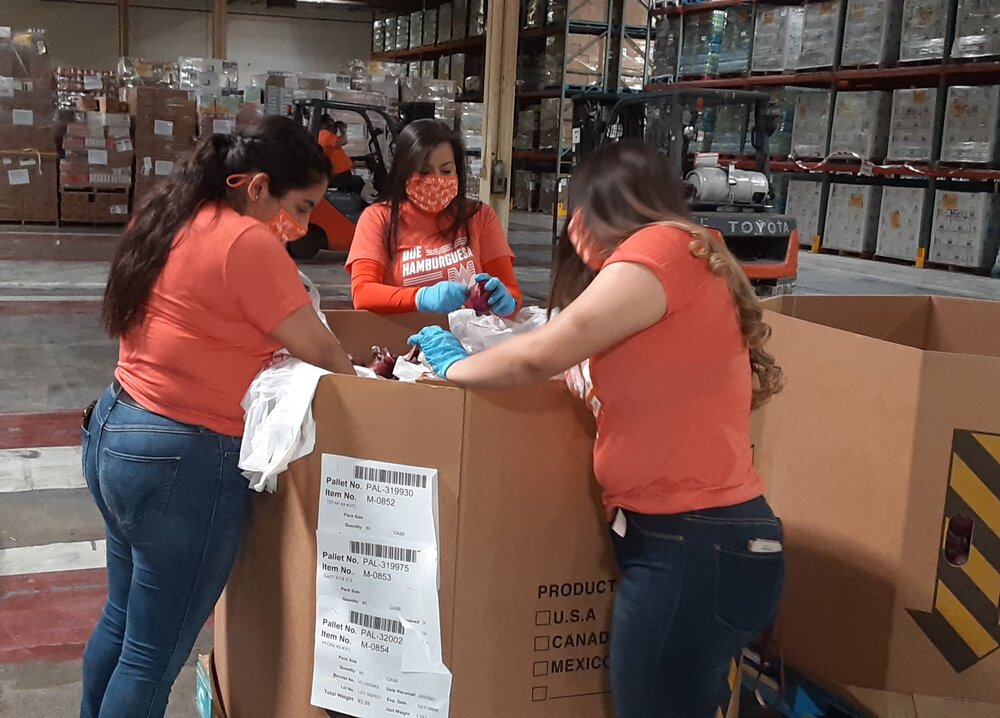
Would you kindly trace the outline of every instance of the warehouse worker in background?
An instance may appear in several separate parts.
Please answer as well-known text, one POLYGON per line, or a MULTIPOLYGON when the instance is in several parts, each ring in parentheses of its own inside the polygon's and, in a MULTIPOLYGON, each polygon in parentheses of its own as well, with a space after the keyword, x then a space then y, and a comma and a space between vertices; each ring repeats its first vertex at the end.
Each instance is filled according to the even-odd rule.
POLYGON ((439 120, 421 119, 407 125, 397 139, 392 166, 379 202, 367 208, 358 222, 346 265, 350 273, 354 308, 384 313, 422 312, 449 313, 466 305, 472 284, 485 278, 490 307, 496 315, 511 316, 520 308, 521 296, 513 268, 513 254, 496 214, 488 205, 466 199, 467 177, 465 149, 459 134, 439 120))
POLYGON ((84 415, 82 447, 85 479, 106 524, 108 599, 84 652, 82 718, 158 718, 164 715, 171 688, 227 581, 242 534, 251 490, 237 466, 244 427, 243 396, 277 349, 285 346, 292 355, 327 370, 354 373, 351 363, 335 337, 322 324, 282 243, 303 235, 310 213, 326 191, 330 164, 311 135, 288 118, 268 117, 242 136, 216 135, 203 141, 137 210, 113 258, 101 315, 109 334, 121 341, 115 381, 84 415))
POLYGON ((469 357, 454 336, 438 327, 426 328, 413 338, 439 376, 464 387, 498 388, 541 382, 566 371, 597 416, 594 474, 602 485, 615 556, 622 575, 616 594, 612 628, 611 681, 617 718, 713 718, 728 699, 727 675, 732 661, 749 641, 769 626, 777 607, 784 576, 781 526, 763 497, 763 483, 751 464, 750 413, 781 389, 782 372, 763 346, 770 333, 749 282, 723 243, 691 221, 679 182, 668 162, 641 144, 621 143, 597 151, 575 168, 569 187, 570 219, 560 239, 550 306, 561 310, 546 326, 469 357))
POLYGON ((349 191, 355 194, 361 194, 365 184, 363 179, 353 174, 353 163, 344 148, 348 144, 347 125, 342 121, 336 121, 328 114, 322 114, 321 119, 321 129, 318 137, 318 141, 331 165, 331 177, 329 186, 349 191))

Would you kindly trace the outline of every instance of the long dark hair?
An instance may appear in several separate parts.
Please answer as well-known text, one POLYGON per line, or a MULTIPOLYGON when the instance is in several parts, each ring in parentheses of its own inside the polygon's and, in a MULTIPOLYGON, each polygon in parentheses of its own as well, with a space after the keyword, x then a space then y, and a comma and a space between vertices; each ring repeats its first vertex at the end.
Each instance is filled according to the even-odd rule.
POLYGON ((400 209, 403 202, 407 200, 406 185, 411 175, 419 173, 433 149, 443 143, 450 144, 454 153, 458 183, 458 193, 456 199, 442 212, 451 218, 451 224, 446 231, 453 238, 463 226, 467 228, 468 217, 474 216, 481 206, 480 202, 471 202, 466 199, 468 181, 466 163, 466 152, 461 136, 452 128, 439 120, 431 119, 421 119, 409 123, 400 133, 396 141, 391 168, 381 194, 382 201, 390 206, 390 223, 384 240, 387 253, 390 260, 396 256, 399 241, 398 232, 400 209))
POLYGON ((225 180, 232 174, 264 172, 269 176, 269 192, 278 199, 291 190, 313 186, 330 175, 330 163, 312 136, 288 118, 269 115, 240 135, 213 135, 200 141, 196 148, 182 159, 171 176, 160 182, 136 210, 113 259, 102 307, 102 322, 111 337, 121 337, 143 321, 150 294, 165 265, 177 235, 205 203, 227 203, 239 212, 244 206, 243 194, 229 189, 225 180))
POLYGON ((705 260, 711 272, 724 279, 730 288, 744 341, 749 351, 750 367, 755 378, 751 406, 756 409, 782 388, 782 370, 763 347, 772 332, 763 319, 763 311, 746 275, 723 241, 691 220, 682 185, 671 163, 653 148, 636 141, 623 141, 603 148, 585 158, 574 170, 569 185, 569 216, 557 243, 554 274, 549 301, 550 308, 564 308, 584 291, 596 275, 578 256, 568 238, 568 225, 575 212, 581 212, 591 239, 598 244, 603 255, 607 256, 621 243, 643 227, 655 224, 671 225, 691 234, 690 252, 692 256, 705 260))

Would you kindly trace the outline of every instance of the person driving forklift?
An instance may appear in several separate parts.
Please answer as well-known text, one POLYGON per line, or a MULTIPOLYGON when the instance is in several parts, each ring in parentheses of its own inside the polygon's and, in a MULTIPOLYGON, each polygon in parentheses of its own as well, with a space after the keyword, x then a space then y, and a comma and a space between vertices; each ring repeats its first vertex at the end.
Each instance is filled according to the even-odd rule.
POLYGON ((318 138, 319 143, 330 162, 332 167, 330 187, 341 189, 360 195, 365 185, 364 179, 353 174, 353 163, 344 148, 348 144, 347 125, 344 121, 335 120, 328 114, 324 113, 321 117, 321 128, 318 138))

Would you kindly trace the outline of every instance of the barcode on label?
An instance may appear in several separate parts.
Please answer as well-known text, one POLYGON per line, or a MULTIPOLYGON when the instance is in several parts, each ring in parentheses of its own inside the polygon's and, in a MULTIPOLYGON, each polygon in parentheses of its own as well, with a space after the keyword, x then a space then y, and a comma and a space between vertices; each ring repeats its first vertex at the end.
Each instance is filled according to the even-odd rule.
POLYGON ((366 542, 354 541, 350 541, 350 551, 352 554, 392 560, 401 562, 412 563, 416 563, 418 552, 414 549, 404 548, 366 542))
POLYGON ((354 476, 355 480, 373 481, 403 486, 423 488, 427 487, 427 475, 394 470, 380 469, 363 466, 355 466, 354 476))
POLYGON ((371 615, 351 610, 348 622, 368 629, 397 634, 398 635, 404 635, 404 626, 400 621, 371 615))

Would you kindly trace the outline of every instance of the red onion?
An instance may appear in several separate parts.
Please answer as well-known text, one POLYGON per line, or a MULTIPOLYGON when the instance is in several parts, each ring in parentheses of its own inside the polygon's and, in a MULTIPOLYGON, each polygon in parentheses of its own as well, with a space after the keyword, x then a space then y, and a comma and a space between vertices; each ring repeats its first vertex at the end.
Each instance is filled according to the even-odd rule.
MULTIPOLYGON (((398 358, 387 349, 376 346, 372 347, 373 360, 368 366, 378 377, 389 379, 395 379, 394 370, 398 358)), ((414 345, 408 353, 400 358, 405 361, 414 364, 419 364, 420 347, 414 345)))
POLYGON ((492 313, 488 302, 490 295, 485 287, 487 280, 479 280, 472 288, 470 292, 469 305, 476 313, 479 316, 492 313))

